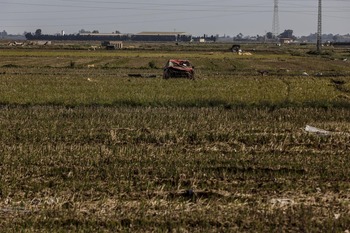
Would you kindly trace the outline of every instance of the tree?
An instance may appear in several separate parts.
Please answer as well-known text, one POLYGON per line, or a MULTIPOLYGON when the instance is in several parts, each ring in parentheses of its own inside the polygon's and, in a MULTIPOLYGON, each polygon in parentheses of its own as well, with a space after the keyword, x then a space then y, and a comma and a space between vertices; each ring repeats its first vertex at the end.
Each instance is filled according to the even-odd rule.
POLYGON ((34 38, 33 37, 32 33, 29 32, 29 33, 24 32, 25 34, 26 39, 30 40, 34 38))
POLYGON ((42 30, 41 29, 37 29, 35 32, 35 36, 41 36, 42 34, 42 30))
POLYGON ((81 29, 80 31, 79 29, 79 33, 92 33, 89 31, 84 30, 86 29, 81 29))
POLYGON ((334 42, 336 42, 342 37, 338 34, 336 35, 334 35, 332 39, 333 39, 334 42))
POLYGON ((295 35, 294 37, 293 34, 293 30, 289 29, 286 30, 278 36, 281 38, 285 38, 296 39, 295 35))
POLYGON ((100 32, 97 30, 94 30, 91 32, 96 34, 100 32))
POLYGON ((240 33, 236 35, 236 39, 242 39, 243 37, 243 35, 244 34, 240 33))
POLYGON ((269 39, 273 39, 274 37, 273 33, 271 32, 267 32, 266 34, 266 38, 269 39))

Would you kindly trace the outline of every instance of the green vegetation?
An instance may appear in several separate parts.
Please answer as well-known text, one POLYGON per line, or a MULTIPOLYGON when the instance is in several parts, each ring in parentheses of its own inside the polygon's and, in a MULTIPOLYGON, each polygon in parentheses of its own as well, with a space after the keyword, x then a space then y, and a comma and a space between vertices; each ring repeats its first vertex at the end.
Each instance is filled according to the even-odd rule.
POLYGON ((286 49, 279 51, 264 47, 251 56, 243 57, 224 51, 214 52, 218 45, 198 45, 198 53, 192 44, 189 51, 173 46, 180 52, 169 53, 155 48, 115 51, 87 51, 19 49, 3 50, 0 57, 0 228, 4 232, 152 232, 344 232, 350 229, 350 169, 348 165, 350 161, 350 69, 347 62, 335 57, 344 57, 345 51, 335 51, 332 58, 321 56, 309 57, 306 50, 296 57, 286 49), (161 66, 171 57, 190 59, 196 67, 196 80, 177 79, 163 80, 161 66), (308 124, 336 133, 328 136, 309 134, 302 129, 308 124), (155 75, 157 78, 135 78, 127 74, 155 75), (258 73, 259 69, 270 70, 265 77, 258 73), (302 76, 305 71, 311 76, 302 76))
POLYGON ((184 79, 170 80, 163 80, 159 78, 148 78, 140 79, 128 77, 117 72, 111 72, 102 70, 86 71, 77 70, 71 71, 67 69, 60 72, 52 72, 52 69, 40 69, 40 75, 36 72, 21 74, 12 74, 7 71, 5 76, 1 76, 0 97, 2 103, 17 105, 54 105, 77 106, 81 105, 124 106, 165 107, 169 106, 178 107, 201 107, 222 106, 226 107, 245 106, 283 106, 290 104, 300 106, 306 106, 317 103, 321 106, 325 106, 341 104, 348 105, 347 99, 343 99, 340 91, 332 85, 330 78, 322 78, 314 79, 307 77, 279 77, 275 76, 251 77, 228 76, 213 78, 206 78, 194 81, 184 79))

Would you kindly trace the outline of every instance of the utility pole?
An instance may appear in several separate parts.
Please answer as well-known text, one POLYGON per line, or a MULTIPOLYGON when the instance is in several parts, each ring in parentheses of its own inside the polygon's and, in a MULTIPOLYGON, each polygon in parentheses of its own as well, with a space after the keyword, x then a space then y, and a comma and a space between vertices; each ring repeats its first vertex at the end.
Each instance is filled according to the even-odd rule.
POLYGON ((317 51, 319 52, 321 51, 322 41, 322 0, 318 0, 318 22, 317 39, 317 51))
POLYGON ((274 10, 273 21, 272 32, 274 37, 276 38, 279 34, 279 22, 278 7, 279 9, 278 4, 278 0, 274 0, 274 10))

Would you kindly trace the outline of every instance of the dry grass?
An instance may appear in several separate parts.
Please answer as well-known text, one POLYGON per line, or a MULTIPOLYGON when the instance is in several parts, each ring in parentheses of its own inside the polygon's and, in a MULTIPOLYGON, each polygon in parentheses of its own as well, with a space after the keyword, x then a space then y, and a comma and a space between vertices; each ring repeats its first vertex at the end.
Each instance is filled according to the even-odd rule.
POLYGON ((302 129, 306 123, 338 132, 349 132, 348 110, 282 109, 271 112, 267 109, 245 109, 225 110, 221 109, 133 108, 79 107, 74 108, 54 107, 17 107, 2 109, 2 127, 1 143, 2 176, 1 185, 1 203, 2 227, 13 230, 77 230, 92 231, 96 229, 112 231, 126 229, 137 231, 169 230, 210 231, 223 230, 268 231, 272 229, 317 230, 345 230, 349 223, 348 162, 349 134, 338 134, 328 137, 321 137, 307 134, 302 129))

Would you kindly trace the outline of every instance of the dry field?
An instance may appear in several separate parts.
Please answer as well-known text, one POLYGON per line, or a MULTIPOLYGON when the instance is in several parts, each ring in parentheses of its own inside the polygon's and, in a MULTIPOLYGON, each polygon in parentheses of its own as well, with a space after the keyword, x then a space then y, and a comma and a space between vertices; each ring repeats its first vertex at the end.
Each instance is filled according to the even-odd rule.
POLYGON ((304 48, 257 48, 250 57, 241 57, 225 50, 225 45, 192 46, 185 45, 165 47, 151 44, 131 49, 112 51, 63 48, 42 49, 34 48, 0 49, 0 228, 2 232, 263 232, 350 232, 350 123, 350 64, 342 59, 350 56, 349 49, 332 50, 320 56, 307 55, 304 48), (161 80, 162 66, 170 58, 188 58, 195 64, 198 78, 194 81, 182 79, 161 80), (305 131, 306 124, 327 130, 328 134, 313 134, 305 131), (260 76, 259 69, 269 70, 268 76, 260 76), (129 77, 128 74, 142 74, 144 78, 129 77), (154 74, 157 78, 146 78, 154 74))

